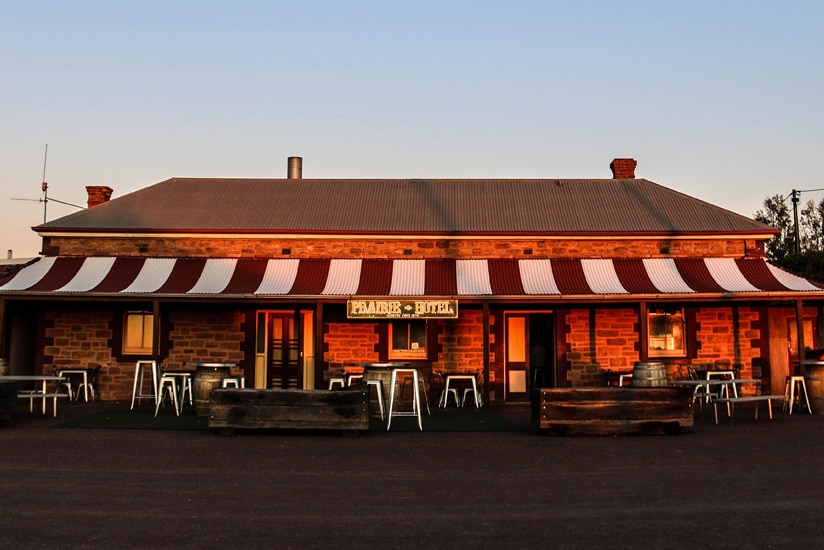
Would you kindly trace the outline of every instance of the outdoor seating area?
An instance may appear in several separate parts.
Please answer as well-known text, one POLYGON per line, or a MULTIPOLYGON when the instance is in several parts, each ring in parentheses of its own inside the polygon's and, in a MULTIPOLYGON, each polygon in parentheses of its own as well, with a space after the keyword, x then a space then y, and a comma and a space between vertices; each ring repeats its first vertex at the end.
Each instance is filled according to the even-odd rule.
MULTIPOLYGON (((734 410, 736 404, 751 404, 754 409, 754 418, 758 419, 759 405, 765 402, 769 418, 773 420, 773 406, 780 404, 784 415, 791 414, 793 409, 805 408, 812 415, 812 411, 803 376, 788 376, 783 395, 762 392, 762 380, 753 378, 741 378, 741 365, 732 365, 724 360, 712 363, 701 363, 677 365, 669 370, 675 373, 675 378, 662 380, 662 384, 673 387, 686 387, 692 389, 692 404, 696 405, 699 418, 703 421, 705 407, 712 406, 715 423, 719 424, 718 405, 726 412, 730 422, 734 424, 734 410)), ((632 373, 622 373, 619 377, 632 379, 632 373)), ((622 379, 614 387, 627 387, 622 379)), ((612 386, 612 379, 618 375, 614 374, 608 378, 608 384, 612 386)))
POLYGON ((328 390, 339 390, 365 384, 370 398, 370 409, 374 411, 376 403, 382 420, 386 420, 386 429, 391 430, 393 418, 407 416, 415 418, 420 431, 424 431, 423 412, 431 415, 430 396, 439 409, 447 409, 452 405, 458 409, 468 405, 478 409, 484 406, 483 393, 483 377, 481 373, 452 372, 446 373, 437 369, 433 370, 405 362, 374 362, 370 363, 356 363, 336 366, 331 369, 328 378, 328 390), (435 395, 439 395, 437 401, 433 400, 435 395))
POLYGON ((208 406, 209 394, 212 389, 230 387, 245 388, 245 376, 232 376, 231 369, 237 366, 232 363, 190 362, 185 365, 190 369, 174 370, 161 368, 156 360, 138 360, 135 364, 134 377, 130 409, 134 409, 135 403, 145 399, 152 401, 155 407, 155 417, 167 402, 173 406, 175 414, 179 417, 187 402, 190 407, 194 406, 198 414, 204 415, 208 414, 208 406))

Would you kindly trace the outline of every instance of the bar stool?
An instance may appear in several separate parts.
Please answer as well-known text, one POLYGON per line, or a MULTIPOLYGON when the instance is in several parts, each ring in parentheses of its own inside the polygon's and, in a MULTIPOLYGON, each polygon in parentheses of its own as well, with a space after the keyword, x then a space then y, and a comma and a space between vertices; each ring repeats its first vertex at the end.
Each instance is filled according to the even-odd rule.
POLYGON ((191 373, 184 373, 179 377, 181 377, 180 400, 180 409, 182 410, 183 405, 185 402, 188 393, 189 403, 191 407, 193 403, 192 378, 191 373))
POLYGON ((337 385, 344 389, 346 382, 345 377, 339 376, 335 376, 331 377, 330 376, 328 389, 331 390, 337 385))
POLYGON ((221 388, 227 388, 231 386, 235 388, 246 388, 245 381, 245 377, 230 377, 224 378, 221 382, 221 388))
POLYGON ((791 416, 794 403, 797 398, 799 402, 799 407, 801 404, 801 391, 803 391, 803 395, 809 414, 813 414, 811 409, 806 387, 804 376, 787 376, 785 382, 785 387, 784 394, 785 398, 782 410, 786 412, 786 408, 789 407, 789 413, 791 416))
POLYGON ((446 377, 439 369, 436 373, 443 387, 439 399, 438 406, 443 408, 447 407, 449 395, 453 395, 456 407, 460 407, 461 405, 460 398, 457 391, 457 388, 450 388, 447 392, 446 377))
POLYGON ((375 388, 376 390, 382 422, 385 418, 385 406, 383 384, 382 380, 372 380, 369 379, 365 380, 368 389, 371 388, 375 388))
POLYGON ((135 373, 132 398, 130 410, 134 408, 135 400, 152 398, 156 403, 158 399, 158 368, 156 360, 137 360, 135 368, 135 373), (144 378, 146 369, 150 369, 149 374, 151 377, 151 393, 143 394, 144 378))
POLYGON ((481 375, 472 381, 472 386, 464 388, 461 406, 465 405, 469 395, 472 395, 474 399, 476 408, 479 408, 483 406, 483 398, 481 394, 482 378, 482 372, 481 375))
MULTIPOLYGON (((428 401, 428 389, 424 377, 420 376, 418 378, 418 382, 420 390, 424 397, 427 410, 427 414, 431 414, 431 412, 428 401)), ((407 386, 411 383, 411 379, 407 376, 403 381, 401 386, 400 395, 400 400, 402 400, 406 390, 407 386)))
POLYGON ((422 432, 422 425, 420 405, 419 378, 417 369, 411 368, 393 368, 392 371, 390 385, 390 400, 388 416, 387 432, 390 429, 393 416, 417 416, 419 428, 422 432), (394 400, 397 383, 398 374, 412 375, 413 379, 413 408, 412 412, 404 411, 394 411, 394 400))
POLYGON ((165 392, 167 392, 172 399, 174 406, 176 415, 180 416, 180 409, 176 376, 170 375, 161 375, 158 386, 158 397, 156 401, 156 406, 155 417, 157 416, 159 409, 165 398, 165 392))

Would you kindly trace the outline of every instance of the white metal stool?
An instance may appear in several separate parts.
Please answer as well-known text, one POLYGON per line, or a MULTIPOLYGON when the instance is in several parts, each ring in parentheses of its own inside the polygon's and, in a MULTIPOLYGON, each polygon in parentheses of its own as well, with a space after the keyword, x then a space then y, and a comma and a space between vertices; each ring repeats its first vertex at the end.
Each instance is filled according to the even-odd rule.
POLYGON ((422 425, 420 405, 419 378, 417 369, 411 368, 396 368, 392 370, 390 386, 390 401, 388 415, 387 431, 390 429, 393 416, 417 416, 419 428, 422 432, 422 425), (394 411, 394 400, 397 383, 398 374, 411 374, 413 378, 413 409, 411 412, 405 411, 394 411))
POLYGON ((789 413, 791 416, 795 400, 798 399, 800 407, 801 403, 802 390, 805 404, 806 404, 809 414, 813 414, 811 409, 806 387, 804 376, 786 376, 784 396, 785 396, 783 411, 786 411, 786 407, 789 407, 789 413))
POLYGON ((345 377, 337 376, 333 376, 335 377, 330 377, 328 389, 331 390, 337 385, 344 389, 346 383, 345 377))
POLYGON ((153 399, 157 404, 158 396, 158 371, 157 362, 153 360, 138 360, 136 363, 132 399, 130 408, 134 409, 135 400, 148 399, 153 399), (151 377, 151 393, 143 393, 144 379, 146 369, 150 369, 149 374, 151 377))
POLYGON ((245 377, 228 377, 221 380, 221 388, 226 388, 230 387, 239 388, 246 388, 245 381, 245 377))
POLYGON ((382 380, 372 380, 366 379, 367 389, 374 387, 376 390, 379 406, 381 416, 381 420, 385 420, 385 406, 383 384, 382 380))
POLYGON ((180 400, 180 407, 181 411, 185 402, 188 393, 189 405, 192 406, 193 404, 192 377, 190 373, 187 373, 181 377, 180 400))
MULTIPOLYGON (((420 389, 424 396, 425 402, 427 409, 427 414, 431 414, 431 412, 428 401, 428 395, 425 378, 418 376, 418 382, 420 389)), ((400 398, 402 401, 407 386, 411 383, 408 377, 403 380, 402 386, 401 384, 400 398)), ((415 403, 412 405, 415 406, 415 403)))
POLYGON ((157 416, 160 406, 164 400, 165 396, 164 392, 167 392, 172 399, 174 406, 176 415, 180 416, 180 409, 178 395, 177 381, 175 376, 164 375, 159 379, 158 390, 158 397, 156 401, 156 406, 155 417, 157 416))

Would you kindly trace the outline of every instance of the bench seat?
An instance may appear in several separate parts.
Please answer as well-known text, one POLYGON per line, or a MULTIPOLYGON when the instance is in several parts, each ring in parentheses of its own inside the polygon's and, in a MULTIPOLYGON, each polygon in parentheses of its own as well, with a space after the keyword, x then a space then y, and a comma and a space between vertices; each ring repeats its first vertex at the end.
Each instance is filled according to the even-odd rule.
POLYGON ((27 399, 30 401, 29 408, 30 412, 33 412, 33 407, 34 399, 42 399, 42 413, 46 414, 46 399, 53 399, 53 416, 57 418, 57 407, 58 399, 71 397, 67 392, 44 393, 39 391, 29 390, 18 392, 17 397, 21 399, 27 399))
POLYGON ((768 408, 769 418, 773 420, 772 407, 772 401, 779 401, 783 403, 787 398, 783 395, 751 395, 753 396, 725 397, 713 398, 712 401, 714 407, 716 424, 718 424, 717 403, 728 403, 733 407, 730 412, 731 423, 735 422, 733 419, 734 405, 738 403, 752 402, 756 403, 755 412, 755 419, 758 419, 758 403, 765 401, 768 403, 768 408))

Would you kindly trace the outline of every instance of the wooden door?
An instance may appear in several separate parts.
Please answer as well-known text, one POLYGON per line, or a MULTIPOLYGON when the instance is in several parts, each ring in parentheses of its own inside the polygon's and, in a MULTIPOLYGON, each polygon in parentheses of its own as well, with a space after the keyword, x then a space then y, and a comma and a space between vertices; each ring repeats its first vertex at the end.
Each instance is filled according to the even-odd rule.
MULTIPOLYGON (((797 324, 796 317, 787 318, 787 333, 789 360, 789 368, 791 374, 799 375, 803 374, 803 370, 799 369, 798 362, 799 358, 797 324)), ((818 339, 815 321, 814 317, 803 317, 804 343, 805 348, 815 349, 818 339)), ((800 357, 803 361, 803 353, 800 357)))
POLYGON ((271 388, 303 388, 303 373, 300 340, 299 324, 297 314, 290 312, 275 312, 269 313, 268 324, 269 347, 268 352, 268 377, 271 388))
POLYGON ((528 329, 528 317, 523 314, 508 314, 506 318, 506 352, 504 390, 506 402, 512 402, 529 401, 529 396, 528 329))

